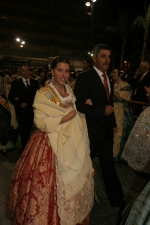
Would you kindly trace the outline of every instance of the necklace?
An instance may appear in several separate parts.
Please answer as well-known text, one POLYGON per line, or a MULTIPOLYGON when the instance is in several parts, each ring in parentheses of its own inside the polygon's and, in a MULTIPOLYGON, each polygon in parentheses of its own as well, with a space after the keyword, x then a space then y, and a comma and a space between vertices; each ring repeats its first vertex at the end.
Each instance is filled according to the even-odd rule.
MULTIPOLYGON (((62 97, 68 97, 64 95, 66 94, 66 88, 65 88, 65 91, 64 94, 62 94, 59 89, 57 89, 57 87, 52 83, 54 87, 56 88, 57 91, 59 92, 59 93, 62 97)), ((64 86, 65 87, 65 86, 64 86)))

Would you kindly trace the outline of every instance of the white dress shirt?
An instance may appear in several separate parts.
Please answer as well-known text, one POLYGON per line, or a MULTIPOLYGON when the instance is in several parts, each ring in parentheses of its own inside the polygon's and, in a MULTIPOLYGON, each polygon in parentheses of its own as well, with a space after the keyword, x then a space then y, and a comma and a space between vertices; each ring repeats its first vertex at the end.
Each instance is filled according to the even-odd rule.
MULTIPOLYGON (((99 69, 94 66, 93 68, 95 69, 99 76, 103 84, 104 84, 104 77, 101 75, 105 74, 99 70, 99 69)), ((109 95, 111 93, 110 82, 108 77, 106 73, 107 72, 105 72, 107 80, 107 82, 109 90, 109 95)))
POLYGON ((27 87, 27 82, 25 81, 28 81, 28 85, 30 86, 30 79, 28 79, 30 78, 26 79, 22 77, 23 82, 26 87, 27 87))

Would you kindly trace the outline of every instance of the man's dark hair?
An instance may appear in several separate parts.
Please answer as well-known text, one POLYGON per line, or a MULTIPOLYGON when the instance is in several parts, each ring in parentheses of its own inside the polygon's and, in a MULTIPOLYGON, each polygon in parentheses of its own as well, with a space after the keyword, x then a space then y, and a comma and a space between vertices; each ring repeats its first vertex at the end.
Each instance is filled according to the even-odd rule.
POLYGON ((89 68, 92 68, 92 64, 91 60, 87 59, 83 60, 87 62, 88 65, 89 63, 89 68))
POLYGON ((111 52, 111 48, 106 44, 99 44, 95 46, 93 50, 93 56, 97 56, 99 52, 99 51, 103 49, 104 50, 110 50, 111 52))

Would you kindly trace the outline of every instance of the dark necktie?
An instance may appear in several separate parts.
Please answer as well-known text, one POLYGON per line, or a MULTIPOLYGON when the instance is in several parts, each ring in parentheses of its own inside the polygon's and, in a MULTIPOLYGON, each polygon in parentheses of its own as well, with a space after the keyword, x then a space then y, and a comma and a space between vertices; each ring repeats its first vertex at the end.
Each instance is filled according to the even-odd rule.
POLYGON ((29 87, 29 83, 27 79, 25 82, 26 82, 26 86, 29 90, 30 85, 29 87))
POLYGON ((102 75, 104 78, 104 85, 107 97, 108 101, 109 99, 109 90, 107 80, 106 74, 102 74, 102 75))

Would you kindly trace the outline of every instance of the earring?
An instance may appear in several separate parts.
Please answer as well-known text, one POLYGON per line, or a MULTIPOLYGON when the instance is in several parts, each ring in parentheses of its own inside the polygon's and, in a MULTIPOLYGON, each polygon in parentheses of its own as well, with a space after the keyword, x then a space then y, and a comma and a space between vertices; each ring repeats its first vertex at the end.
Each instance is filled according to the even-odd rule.
POLYGON ((52 83, 54 80, 54 75, 52 73, 52 83))

